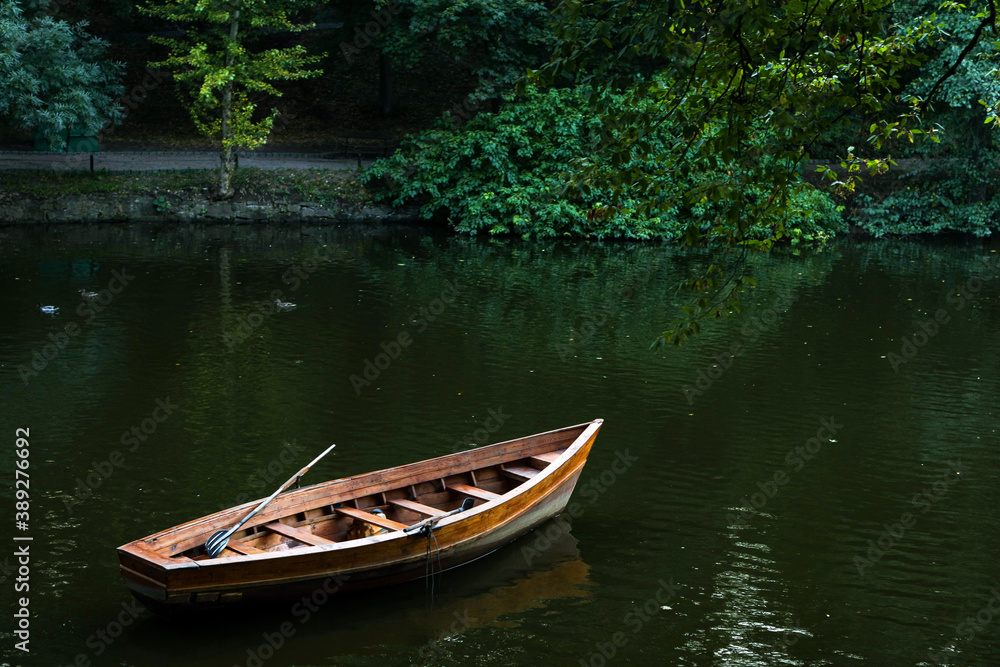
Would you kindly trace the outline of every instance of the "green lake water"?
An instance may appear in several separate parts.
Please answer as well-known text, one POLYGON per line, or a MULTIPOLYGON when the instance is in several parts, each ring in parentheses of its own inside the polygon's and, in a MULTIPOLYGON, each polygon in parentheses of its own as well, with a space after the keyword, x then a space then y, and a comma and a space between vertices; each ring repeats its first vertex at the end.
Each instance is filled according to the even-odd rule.
POLYGON ((842 242, 820 250, 752 257, 747 268, 759 284, 738 316, 714 323, 682 349, 648 350, 682 301, 672 287, 708 260, 656 245, 505 241, 459 238, 417 227, 377 229, 289 226, 68 225, 0 228, 0 464, 3 468, 0 570, 2 663, 10 665, 212 666, 443 665, 995 665, 1000 663, 1000 456, 997 427, 1000 398, 1000 246, 994 243, 842 242), (176 622, 136 608, 119 575, 115 546, 269 492, 332 442, 338 447, 305 478, 312 482, 388 467, 597 418, 606 420, 573 498, 582 509, 569 525, 555 522, 486 558, 440 577, 432 603, 422 582, 333 600, 304 615, 284 603, 252 614, 176 622), (26 531, 14 523, 17 428, 29 429, 30 520, 26 531), (16 591, 16 537, 30 536, 30 592, 16 591), (17 597, 30 596, 30 653, 16 650, 17 597), (261 305, 277 297, 298 306, 281 312, 261 305), (39 312, 39 302, 61 308, 55 317, 39 312), (100 293, 94 302, 81 298, 80 288, 100 293))

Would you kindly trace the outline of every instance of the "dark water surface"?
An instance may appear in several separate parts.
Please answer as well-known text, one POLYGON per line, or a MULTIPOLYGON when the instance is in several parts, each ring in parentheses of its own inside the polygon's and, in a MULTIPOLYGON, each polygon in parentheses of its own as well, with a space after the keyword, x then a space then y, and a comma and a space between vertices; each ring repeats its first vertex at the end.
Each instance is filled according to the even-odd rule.
POLYGON ((77 226, 0 229, 0 349, 2 406, 2 647, 5 664, 30 665, 536 665, 903 665, 1000 663, 1000 459, 996 424, 1000 396, 1000 268, 995 244, 846 243, 819 251, 754 257, 750 269, 760 285, 738 317, 712 325, 688 346, 656 355, 647 349, 678 303, 670 287, 704 262, 656 246, 468 240, 415 228, 375 231, 306 226, 77 226), (554 524, 471 566, 443 575, 432 607, 421 583, 332 601, 305 615, 284 604, 251 615, 176 623, 137 611, 118 573, 115 546, 271 491, 330 442, 339 447, 308 476, 314 482, 428 458, 463 448, 599 418, 606 420, 574 498, 584 508, 567 534, 554 524), (16 574, 13 535, 30 536, 30 655, 15 649, 16 574), (30 428, 30 522, 27 532, 14 527, 16 428, 30 428), (403 332, 413 341, 385 369, 365 368, 403 332), (260 313, 255 304, 277 298, 299 304, 294 310, 260 313), (81 289, 105 291, 96 304, 80 300, 81 289), (41 314, 38 302, 60 306, 59 316, 41 314))

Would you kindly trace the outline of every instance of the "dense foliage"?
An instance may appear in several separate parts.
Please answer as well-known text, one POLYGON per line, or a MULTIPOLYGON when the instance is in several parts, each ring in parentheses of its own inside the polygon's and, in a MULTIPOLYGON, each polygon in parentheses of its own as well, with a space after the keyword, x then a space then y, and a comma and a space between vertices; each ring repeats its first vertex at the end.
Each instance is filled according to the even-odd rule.
MULTIPOLYGON (((938 136, 940 128, 925 119, 942 90, 979 47, 989 54, 984 35, 997 36, 995 0, 970 8, 947 1, 941 11, 972 31, 956 36, 957 54, 947 51, 949 22, 913 0, 795 0, 778 4, 729 0, 691 0, 681 3, 646 0, 567 0, 561 6, 557 32, 561 43, 551 62, 534 74, 534 80, 555 85, 571 76, 601 89, 622 90, 623 98, 594 95, 590 104, 600 113, 605 132, 595 154, 574 164, 576 188, 610 188, 617 200, 640 191, 642 206, 651 210, 717 193, 727 225, 719 234, 685 234, 685 244, 718 244, 725 248, 746 248, 756 229, 771 229, 773 241, 787 236, 788 206, 802 181, 801 168, 824 137, 848 121, 857 125, 863 145, 840 145, 840 164, 824 173, 843 190, 854 190, 861 173, 884 174, 900 144, 938 136), (678 194, 669 175, 705 174, 721 165, 735 165, 714 182, 695 181, 689 190, 678 194), (662 124, 679 128, 679 140, 665 145, 647 139, 662 124), (926 71, 927 84, 906 88, 927 61, 944 63, 940 75, 926 71), (621 66, 625 62, 656 69, 656 76, 637 76, 621 66), (649 173, 635 165, 654 159, 662 171, 649 173), (759 149, 765 131, 777 139, 759 149), (750 184, 767 194, 752 198, 750 184)), ((659 340, 678 344, 695 332, 700 319, 726 316, 737 309, 739 293, 751 283, 743 269, 714 266, 686 283, 697 299, 659 340)))
MULTIPOLYGON (((990 109, 1000 97, 997 44, 992 39, 975 39, 990 14, 978 15, 959 6, 939 8, 937 0, 896 0, 892 5, 893 17, 906 27, 931 15, 940 28, 934 41, 924 45, 922 64, 908 71, 901 85, 901 94, 928 100, 922 111, 925 122, 937 128, 940 143, 908 141, 897 147, 896 157, 899 164, 874 182, 866 185, 850 203, 853 223, 860 229, 879 237, 886 235, 931 234, 951 232, 988 236, 1000 229, 1000 181, 998 177, 998 153, 994 138, 995 112, 990 109)), ((874 153, 857 133, 840 132, 828 137, 828 146, 857 146, 857 152, 874 153)), ((853 127, 863 127, 868 119, 859 119, 853 127)))
MULTIPOLYGON (((442 122, 436 128, 406 142, 395 156, 379 161, 365 174, 368 183, 383 185, 377 196, 398 205, 417 202, 425 217, 447 216, 458 230, 470 233, 513 234, 541 238, 561 235, 674 240, 691 233, 690 222, 698 222, 696 233, 717 234, 727 227, 722 192, 708 185, 733 177, 736 166, 719 163, 706 170, 664 180, 675 196, 667 205, 644 207, 641 192, 624 187, 613 206, 615 195, 610 187, 568 191, 568 166, 589 154, 593 137, 602 131, 601 118, 586 102, 593 91, 587 87, 539 90, 529 86, 522 95, 510 98, 497 114, 480 114, 463 126, 442 122), (685 203, 682 194, 701 188, 702 195, 685 203)), ((841 229, 840 214, 828 196, 805 183, 790 191, 786 211, 789 226, 795 229, 795 240, 821 238, 841 229)), ((616 166, 645 174, 662 174, 662 168, 651 155, 616 166)), ((662 126, 644 138, 649 144, 665 147, 677 141, 676 127, 662 126)), ((748 201, 760 202, 768 193, 748 181, 743 194, 748 201)), ((758 227, 747 236, 767 239, 771 231, 758 227)))
POLYGON ((395 62, 409 68, 417 67, 433 49, 442 52, 464 65, 479 84, 470 97, 474 103, 504 95, 524 73, 527 67, 538 67, 548 58, 556 38, 549 25, 549 11, 544 2, 536 0, 469 0, 462 2, 451 0, 397 0, 401 10, 400 17, 389 25, 381 44, 383 51, 392 57, 395 62))
POLYGON ((120 83, 122 65, 106 60, 106 43, 85 32, 86 23, 71 24, 48 15, 48 3, 34 0, 1 0, 0 5, 0 116, 5 117, 17 128, 36 131, 52 150, 65 149, 68 129, 76 129, 95 136, 104 126, 122 119, 121 105, 114 101, 124 90, 120 83))
POLYGON ((994 150, 983 151, 976 159, 954 159, 944 158, 931 162, 923 169, 905 172, 894 179, 891 188, 884 192, 861 193, 856 197, 855 223, 862 229, 878 237, 886 235, 935 234, 946 232, 965 233, 981 237, 989 236, 1000 227, 1000 153, 994 150))

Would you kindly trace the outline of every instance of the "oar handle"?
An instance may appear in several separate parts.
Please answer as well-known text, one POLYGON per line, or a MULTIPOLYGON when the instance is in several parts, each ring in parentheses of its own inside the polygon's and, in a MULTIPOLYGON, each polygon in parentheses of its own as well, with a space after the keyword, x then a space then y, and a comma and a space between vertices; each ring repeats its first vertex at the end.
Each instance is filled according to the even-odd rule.
POLYGON ((234 533, 245 523, 254 516, 265 506, 270 503, 273 499, 304 474, 314 465, 333 449, 337 445, 333 444, 289 479, 270 496, 259 504, 256 508, 234 527, 230 532, 234 533))
POLYGON ((281 489, 279 489, 279 493, 282 491, 299 478, 305 475, 307 471, 333 449, 337 446, 333 444, 312 461, 303 468, 285 483, 281 489))

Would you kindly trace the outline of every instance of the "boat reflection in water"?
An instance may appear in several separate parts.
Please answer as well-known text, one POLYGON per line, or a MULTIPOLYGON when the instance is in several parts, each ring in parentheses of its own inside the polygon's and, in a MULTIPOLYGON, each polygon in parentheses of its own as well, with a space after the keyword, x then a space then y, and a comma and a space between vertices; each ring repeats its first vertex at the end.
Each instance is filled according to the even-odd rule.
POLYGON ((576 539, 568 532, 561 530, 555 541, 543 542, 552 545, 544 551, 535 550, 536 541, 548 526, 567 527, 568 523, 557 519, 497 553, 470 566, 446 573, 436 588, 441 589, 432 609, 411 609, 404 625, 414 631, 413 639, 417 642, 449 637, 475 627, 492 626, 515 627, 516 620, 502 618, 506 615, 544 607, 548 601, 563 598, 589 599, 589 568, 580 556, 576 539))
POLYGON ((165 646, 170 646, 175 661, 196 667, 212 665, 314 665, 318 656, 325 656, 338 665, 337 656, 364 655, 386 664, 434 664, 440 652, 466 631, 486 627, 517 627, 519 613, 548 606, 552 601, 574 599, 581 602, 591 598, 589 567, 581 558, 576 538, 569 532, 569 519, 557 518, 496 552, 467 565, 433 577, 434 599, 430 597, 431 581, 415 582, 387 589, 332 596, 315 614, 300 606, 293 614, 294 604, 284 603, 266 611, 246 612, 207 623, 147 617, 131 635, 122 657, 126 664, 142 665, 163 660, 165 646), (178 636, 186 637, 183 643, 176 642, 178 636))

